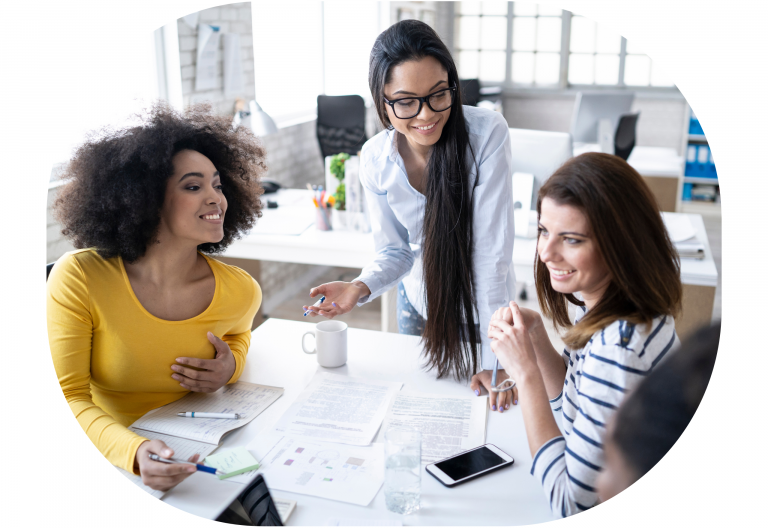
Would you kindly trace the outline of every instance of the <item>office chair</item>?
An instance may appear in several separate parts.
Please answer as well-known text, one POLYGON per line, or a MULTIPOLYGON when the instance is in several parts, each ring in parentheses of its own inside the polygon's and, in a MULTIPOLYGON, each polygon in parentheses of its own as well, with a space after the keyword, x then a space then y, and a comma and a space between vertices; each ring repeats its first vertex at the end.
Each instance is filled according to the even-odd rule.
POLYGON ((53 267, 55 263, 56 262, 51 262, 53 263, 48 263, 46 266, 46 282, 48 278, 53 267))
POLYGON ((462 104, 468 106, 476 106, 480 98, 480 87, 478 79, 465 79, 460 81, 462 96, 462 104))
POLYGON ((636 135, 636 127, 639 116, 639 112, 632 114, 626 114, 621 116, 619 120, 614 138, 614 154, 626 161, 630 155, 635 145, 636 135))
POLYGON ((366 111, 363 98, 358 95, 334 96, 318 95, 317 100, 317 113, 316 132, 323 160, 328 156, 344 152, 353 155, 360 151, 367 138, 365 132, 365 115, 366 111))

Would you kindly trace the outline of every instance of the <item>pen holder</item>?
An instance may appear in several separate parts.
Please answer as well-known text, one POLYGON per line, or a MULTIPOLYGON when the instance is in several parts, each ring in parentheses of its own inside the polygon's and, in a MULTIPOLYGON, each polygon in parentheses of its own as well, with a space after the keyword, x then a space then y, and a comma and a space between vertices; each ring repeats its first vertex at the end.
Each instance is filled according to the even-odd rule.
POLYGON ((331 209, 329 208, 316 207, 315 224, 315 229, 322 231, 327 231, 332 230, 331 213, 331 209))

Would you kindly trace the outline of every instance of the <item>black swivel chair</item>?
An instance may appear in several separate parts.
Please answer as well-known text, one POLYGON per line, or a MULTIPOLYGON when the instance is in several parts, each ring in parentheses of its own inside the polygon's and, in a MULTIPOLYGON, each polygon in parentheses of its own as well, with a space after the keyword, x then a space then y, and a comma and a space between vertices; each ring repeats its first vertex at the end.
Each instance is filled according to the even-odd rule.
POLYGON ((46 265, 46 282, 48 278, 53 267, 55 263, 56 262, 53 262, 46 265))
POLYGON ((636 127, 639 116, 639 112, 632 114, 626 114, 621 116, 618 123, 614 139, 614 154, 626 161, 631 153, 635 145, 636 135, 636 127))
POLYGON ((477 104, 480 99, 480 87, 478 79, 467 79, 463 80, 460 80, 462 95, 462 104, 468 106, 477 106, 477 104))
POLYGON ((359 95, 333 96, 318 95, 317 100, 317 120, 316 131, 322 158, 343 152, 353 155, 360 151, 367 138, 365 132, 365 118, 366 112, 364 100, 359 95))

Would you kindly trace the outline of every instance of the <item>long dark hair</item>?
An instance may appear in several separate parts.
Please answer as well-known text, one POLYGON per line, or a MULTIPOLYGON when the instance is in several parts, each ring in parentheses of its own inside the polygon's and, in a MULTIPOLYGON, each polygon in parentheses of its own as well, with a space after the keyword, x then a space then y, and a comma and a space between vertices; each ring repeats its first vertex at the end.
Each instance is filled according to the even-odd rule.
POLYGON ((392 129, 384 101, 384 87, 391 79, 391 69, 402 63, 432 57, 439 61, 447 72, 449 85, 457 88, 450 114, 439 139, 432 147, 426 170, 426 201, 422 240, 422 257, 426 304, 428 313, 422 338, 430 369, 436 369, 438 378, 451 375, 457 379, 468 379, 477 371, 479 334, 475 326, 475 298, 472 253, 473 193, 477 180, 470 177, 472 166, 475 162, 463 113, 458 72, 449 51, 432 28, 420 21, 406 20, 393 25, 377 37, 370 55, 369 85, 379 118, 386 128, 392 129))
POLYGON ((585 305, 573 295, 560 293, 552 289, 549 270, 536 253, 534 270, 538 300, 544 314, 552 318, 556 327, 561 326, 568 329, 563 338, 564 344, 577 348, 583 348, 594 333, 619 319, 638 324, 649 324, 653 318, 662 315, 676 316, 680 310, 682 295, 679 258, 662 220, 656 200, 641 176, 628 163, 616 156, 599 153, 586 153, 571 159, 562 165, 541 187, 537 203, 537 211, 540 217, 543 198, 549 198, 561 205, 569 205, 580 209, 587 217, 593 237, 611 276, 610 284, 596 305, 575 326, 571 325, 567 304, 585 305))

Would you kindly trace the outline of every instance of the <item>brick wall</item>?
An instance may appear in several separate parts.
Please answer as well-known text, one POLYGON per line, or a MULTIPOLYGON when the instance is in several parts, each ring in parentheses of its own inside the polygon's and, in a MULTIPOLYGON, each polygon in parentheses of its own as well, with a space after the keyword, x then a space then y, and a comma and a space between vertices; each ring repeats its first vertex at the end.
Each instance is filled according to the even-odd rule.
POLYGON ((255 98, 251 2, 243 2, 215 7, 200 11, 198 24, 209 24, 220 28, 220 33, 235 33, 240 35, 241 56, 243 75, 243 93, 226 96, 224 92, 223 75, 224 39, 220 38, 217 68, 217 82, 215 90, 196 91, 195 84, 198 30, 189 26, 182 18, 178 20, 179 49, 182 80, 182 91, 184 107, 195 102, 211 102, 215 112, 221 115, 234 115, 235 97, 241 97, 247 102, 255 98))

